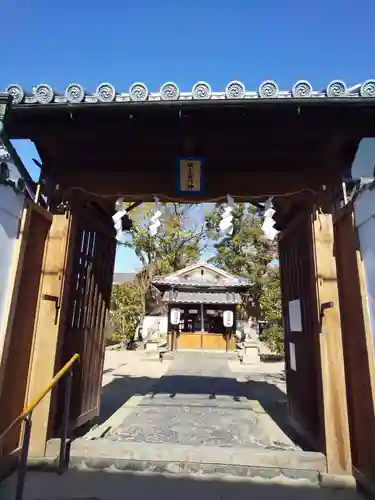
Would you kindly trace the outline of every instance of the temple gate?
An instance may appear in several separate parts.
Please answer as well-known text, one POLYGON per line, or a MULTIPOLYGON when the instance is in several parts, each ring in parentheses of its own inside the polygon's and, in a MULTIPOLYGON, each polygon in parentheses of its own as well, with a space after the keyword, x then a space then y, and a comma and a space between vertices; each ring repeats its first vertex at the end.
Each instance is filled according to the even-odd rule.
MULTIPOLYGON (((374 427, 373 361, 358 252, 350 209, 343 206, 342 182, 350 175, 350 168, 361 137, 375 136, 375 106, 372 81, 348 88, 340 81, 331 82, 324 91, 314 91, 308 82, 299 82, 289 91, 280 91, 274 81, 267 81, 255 92, 248 92, 241 82, 230 82, 224 92, 213 92, 206 82, 198 82, 190 93, 181 93, 175 84, 169 82, 156 93, 150 93, 144 84, 135 83, 127 93, 119 93, 109 84, 100 85, 95 94, 87 94, 80 85, 70 84, 64 96, 57 95, 49 85, 39 85, 30 97, 19 85, 11 86, 2 97, 3 133, 12 138, 27 138, 34 141, 42 161, 40 186, 52 220, 45 247, 33 335, 34 350, 30 360, 28 395, 51 379, 53 373, 77 348, 83 359, 77 384, 73 392, 72 429, 97 413, 103 355, 103 325, 109 298, 115 248, 114 232, 111 218, 116 198, 121 196, 130 201, 153 201, 155 195, 162 201, 197 202, 225 201, 228 193, 238 202, 274 199, 276 228, 280 231, 280 257, 286 342, 287 380, 291 423, 314 448, 326 454, 328 471, 332 473, 354 473, 368 477, 375 475, 374 461, 368 448, 375 449, 375 433, 365 441, 358 424, 365 414, 369 426, 374 427), (363 399, 354 395, 363 382, 359 375, 366 377, 363 399)), ((37 411, 32 438, 33 454, 44 454, 46 440, 57 433, 61 396, 56 390, 37 411)), ((2 392, 12 381, 9 374, 4 380, 2 392)))

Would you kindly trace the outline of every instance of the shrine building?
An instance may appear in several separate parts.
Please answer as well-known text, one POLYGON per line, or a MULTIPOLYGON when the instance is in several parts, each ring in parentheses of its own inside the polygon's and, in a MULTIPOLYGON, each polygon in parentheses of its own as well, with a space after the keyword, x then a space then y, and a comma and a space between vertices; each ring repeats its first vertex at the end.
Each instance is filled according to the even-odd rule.
POLYGON ((153 285, 163 293, 163 302, 167 303, 169 323, 168 329, 169 335, 168 344, 171 349, 235 349, 235 335, 237 310, 242 301, 240 293, 248 289, 251 284, 248 279, 230 274, 227 272, 205 262, 200 262, 166 276, 158 276, 153 279, 153 285), (170 321, 170 313, 172 309, 180 309, 180 323, 177 329, 177 343, 173 343, 173 326, 170 321), (232 326, 228 328, 224 326, 223 316, 225 311, 232 311, 234 320, 232 326), (227 346, 226 338, 228 334, 229 341, 227 346))

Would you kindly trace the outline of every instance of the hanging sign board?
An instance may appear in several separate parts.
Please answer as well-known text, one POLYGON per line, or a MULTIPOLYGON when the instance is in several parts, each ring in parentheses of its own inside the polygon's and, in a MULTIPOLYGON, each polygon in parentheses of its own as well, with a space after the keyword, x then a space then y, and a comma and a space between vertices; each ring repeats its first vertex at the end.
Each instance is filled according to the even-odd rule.
POLYGON ((227 310, 223 312, 223 322, 224 326, 228 328, 233 326, 233 322, 234 318, 233 315, 233 311, 227 310))
POLYGON ((170 310, 170 321, 172 325, 178 325, 180 322, 180 309, 174 308, 170 310))
POLYGON ((199 158, 179 158, 177 162, 177 192, 180 194, 190 195, 199 194, 203 192, 203 160, 199 158))

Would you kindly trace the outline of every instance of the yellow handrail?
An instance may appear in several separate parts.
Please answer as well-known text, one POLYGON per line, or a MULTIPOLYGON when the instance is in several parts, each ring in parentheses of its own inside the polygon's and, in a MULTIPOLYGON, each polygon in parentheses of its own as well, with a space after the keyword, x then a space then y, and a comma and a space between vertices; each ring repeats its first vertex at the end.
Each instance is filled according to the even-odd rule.
POLYGON ((79 354, 75 353, 72 357, 56 374, 48 385, 29 405, 25 407, 23 411, 9 426, 0 436, 0 445, 2 441, 9 433, 12 430, 27 417, 29 416, 34 409, 40 402, 54 387, 58 382, 66 373, 71 367, 79 358, 79 354))

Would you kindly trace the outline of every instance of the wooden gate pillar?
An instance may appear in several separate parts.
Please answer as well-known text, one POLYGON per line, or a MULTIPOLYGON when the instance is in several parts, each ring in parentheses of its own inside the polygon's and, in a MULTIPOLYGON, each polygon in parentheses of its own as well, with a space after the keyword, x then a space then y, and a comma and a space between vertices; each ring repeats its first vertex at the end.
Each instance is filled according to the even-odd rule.
POLYGON ((353 204, 350 202, 335 215, 334 227, 335 233, 335 251, 336 255, 340 302, 348 406, 353 472, 357 479, 366 484, 369 479, 375 485, 375 370, 373 345, 362 258, 354 215, 353 204))
MULTIPOLYGON (((55 373, 56 358, 66 307, 66 298, 69 280, 74 241, 73 216, 69 213, 65 215, 54 215, 47 240, 39 294, 39 303, 35 327, 32 365, 31 363, 27 402, 32 402, 51 381, 55 373)), ((51 401, 51 393, 48 393, 34 411, 32 417, 32 429, 30 445, 30 456, 44 456, 48 433, 49 420, 51 401)))
POLYGON ((320 319, 320 328, 319 339, 321 363, 322 389, 324 424, 324 439, 328 473, 333 474, 351 474, 351 456, 349 432, 346 391, 343 350, 336 265, 336 260, 334 254, 334 236, 332 214, 316 212, 313 222, 313 233, 315 252, 315 272, 316 278, 318 315, 320 319))

